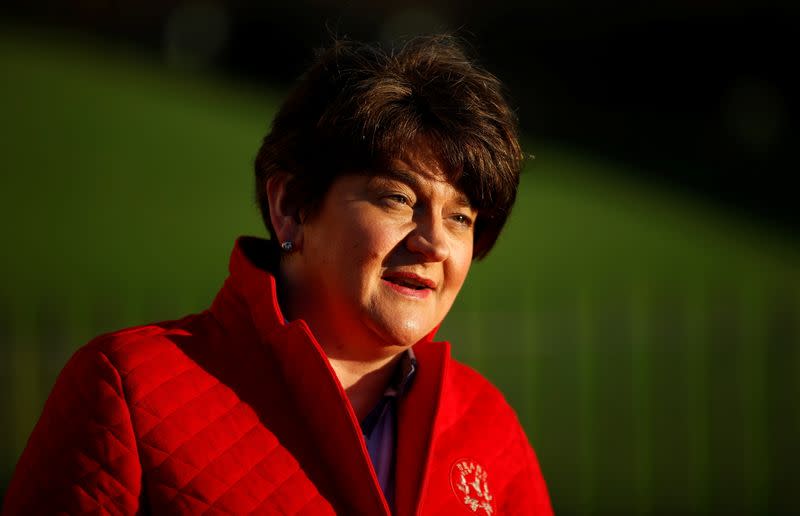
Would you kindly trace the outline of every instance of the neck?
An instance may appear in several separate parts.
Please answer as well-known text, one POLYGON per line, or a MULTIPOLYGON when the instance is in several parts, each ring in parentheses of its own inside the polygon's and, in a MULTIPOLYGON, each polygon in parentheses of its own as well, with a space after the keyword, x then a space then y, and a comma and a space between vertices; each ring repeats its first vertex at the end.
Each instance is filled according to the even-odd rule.
POLYGON ((366 363, 358 361, 350 361, 333 358, 329 358, 332 367, 344 389, 359 421, 362 421, 382 397, 393 375, 401 354, 397 354, 387 360, 366 363))
MULTIPOLYGON (((378 402, 387 388, 399 359, 406 348, 398 345, 387 345, 379 340, 370 330, 347 332, 341 330, 337 323, 341 321, 329 310, 321 309, 320 303, 310 305, 304 301, 314 298, 314 293, 306 293, 300 282, 292 281, 291 275, 282 266, 279 278, 279 301, 284 315, 290 320, 301 319, 306 322, 326 355, 359 420, 363 420, 370 411, 378 402)), ((349 328, 357 328, 359 324, 353 323, 349 328)))

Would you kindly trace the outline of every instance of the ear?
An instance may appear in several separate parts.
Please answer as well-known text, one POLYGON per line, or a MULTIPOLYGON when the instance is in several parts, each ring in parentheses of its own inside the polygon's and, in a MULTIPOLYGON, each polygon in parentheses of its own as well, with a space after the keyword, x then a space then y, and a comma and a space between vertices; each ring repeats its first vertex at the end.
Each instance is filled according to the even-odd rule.
POLYGON ((302 227, 295 207, 289 200, 287 194, 287 186, 292 178, 291 173, 279 172, 269 178, 266 183, 266 191, 269 203, 270 219, 279 243, 291 241, 297 249, 302 245, 302 227))

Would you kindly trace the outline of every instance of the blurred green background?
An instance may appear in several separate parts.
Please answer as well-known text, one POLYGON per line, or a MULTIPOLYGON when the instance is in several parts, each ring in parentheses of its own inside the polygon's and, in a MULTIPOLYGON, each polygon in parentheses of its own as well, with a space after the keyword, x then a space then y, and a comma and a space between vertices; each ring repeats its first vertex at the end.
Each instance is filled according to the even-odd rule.
MULTIPOLYGON (((557 514, 793 513, 800 505, 796 499, 800 388, 800 245, 784 231, 725 212, 703 201, 636 180, 626 164, 542 139, 526 139, 525 148, 537 156, 525 168, 519 199, 509 225, 490 257, 474 266, 468 283, 438 335, 453 342, 454 353, 498 385, 518 412, 539 457, 557 514)), ((72 352, 95 335, 129 325, 174 318, 206 308, 226 276, 228 257, 235 238, 242 234, 264 235, 252 193, 252 160, 284 93, 208 74, 164 67, 159 61, 116 45, 104 48, 87 37, 5 27, 0 34, 0 107, 2 271, 0 290, 0 488, 4 489, 56 376, 72 352)))

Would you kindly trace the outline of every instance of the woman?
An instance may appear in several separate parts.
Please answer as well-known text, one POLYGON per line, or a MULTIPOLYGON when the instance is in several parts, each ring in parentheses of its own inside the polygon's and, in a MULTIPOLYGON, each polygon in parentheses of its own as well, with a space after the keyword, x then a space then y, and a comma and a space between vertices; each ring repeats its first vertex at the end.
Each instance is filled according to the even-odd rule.
POLYGON ((552 512, 538 464, 515 415, 500 393, 478 374, 450 358, 448 344, 431 340, 464 283, 472 260, 486 256, 497 239, 515 199, 521 160, 514 119, 496 78, 467 59, 454 38, 440 36, 415 39, 395 52, 354 42, 338 42, 320 54, 281 108, 256 158, 256 194, 271 240, 240 238, 232 252, 229 278, 208 311, 181 319, 103 335, 78 351, 61 373, 18 465, 4 503, 6 513, 100 512, 348 514, 546 514, 552 512))

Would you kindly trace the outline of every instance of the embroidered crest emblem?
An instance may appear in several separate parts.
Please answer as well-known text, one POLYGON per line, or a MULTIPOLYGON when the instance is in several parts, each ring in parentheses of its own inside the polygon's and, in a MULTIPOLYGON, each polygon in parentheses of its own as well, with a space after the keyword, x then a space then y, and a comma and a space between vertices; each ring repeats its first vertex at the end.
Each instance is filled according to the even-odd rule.
POLYGON ((451 486, 455 495, 471 512, 487 516, 493 516, 496 510, 493 496, 490 492, 487 477, 487 471, 478 463, 469 459, 463 459, 455 462, 451 468, 450 477, 451 486))

